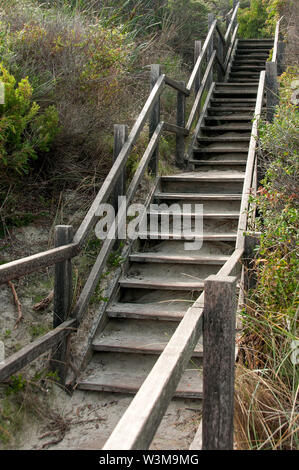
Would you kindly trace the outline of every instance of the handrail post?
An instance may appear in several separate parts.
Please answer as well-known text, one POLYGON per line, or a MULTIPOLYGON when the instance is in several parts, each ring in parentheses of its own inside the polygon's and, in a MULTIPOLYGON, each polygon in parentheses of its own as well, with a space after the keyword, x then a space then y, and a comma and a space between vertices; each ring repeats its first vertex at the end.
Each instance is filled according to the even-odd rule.
MULTIPOLYGON (((160 97, 158 97, 156 102, 150 114, 149 121, 149 140, 151 139, 157 127, 160 122, 160 97)), ((161 65, 157 64, 152 64, 150 71, 150 90, 152 90, 161 74, 161 65)), ((158 171, 159 152, 159 148, 157 144, 156 149, 150 161, 148 166, 149 170, 153 175, 157 175, 158 171)))
MULTIPOLYGON (((185 128, 186 120, 186 97, 184 93, 177 91, 177 125, 180 127, 185 128)), ((176 134, 176 163, 179 168, 182 168, 184 165, 185 143, 185 139, 184 135, 180 134, 176 134)), ((180 84, 185 87, 185 82, 180 82, 180 84)))
POLYGON ((283 73, 284 69, 284 60, 285 48, 285 44, 283 41, 279 41, 277 47, 277 71, 278 75, 281 75, 283 73))
MULTIPOLYGON (((123 146, 127 140, 128 136, 128 125, 120 125, 116 124, 114 127, 114 141, 113 160, 113 164, 118 156, 123 146)), ((125 195, 126 183, 126 172, 124 168, 120 176, 115 185, 113 194, 112 195, 112 204, 116 214, 118 210, 118 197, 125 195)))
MULTIPOLYGON (((72 262, 70 258, 55 265, 54 301, 53 322, 53 327, 54 329, 66 321, 70 312, 72 304, 73 289, 72 288, 72 262)), ((56 371, 61 384, 65 383, 67 368, 67 361, 69 338, 69 337, 64 338, 57 347, 53 348, 50 362, 52 370, 56 371)), ((73 227, 69 225, 59 225, 55 227, 55 247, 59 247, 71 243, 73 239, 73 227)))
MULTIPOLYGON (((234 12, 239 0, 233 0, 233 12, 234 12)), ((234 19, 232 31, 235 27, 237 22, 237 18, 235 17, 234 19)))
POLYGON ((267 121, 272 122, 274 117, 275 109, 279 102, 278 90, 277 73, 277 63, 273 62, 266 62, 266 93, 267 115, 267 121))
MULTIPOLYGON (((202 49, 202 43, 200 40, 196 40, 195 42, 194 53, 194 66, 196 65, 197 61, 202 49)), ((195 97, 196 97, 200 87, 201 81, 201 71, 200 68, 196 76, 194 84, 194 89, 195 97)))
MULTIPOLYGON (((224 64, 224 49, 222 41, 220 36, 218 33, 217 48, 217 54, 220 61, 223 66, 224 64)), ((217 70, 217 77, 218 81, 222 81, 224 77, 224 76, 221 65, 219 64, 218 63, 217 70)))
MULTIPOLYGON (((207 63, 208 63, 212 55, 214 48, 214 34, 211 38, 207 51, 207 63)), ((207 89, 209 89, 213 81, 213 66, 212 66, 207 83, 207 89)), ((209 31, 214 21, 214 15, 211 13, 209 13, 208 16, 208 31, 209 31)))
POLYGON ((233 450, 234 388, 235 346, 236 311, 237 306, 236 299, 236 277, 229 276, 223 277, 212 275, 205 282, 204 291, 203 336, 203 406, 202 429, 202 450, 233 450))

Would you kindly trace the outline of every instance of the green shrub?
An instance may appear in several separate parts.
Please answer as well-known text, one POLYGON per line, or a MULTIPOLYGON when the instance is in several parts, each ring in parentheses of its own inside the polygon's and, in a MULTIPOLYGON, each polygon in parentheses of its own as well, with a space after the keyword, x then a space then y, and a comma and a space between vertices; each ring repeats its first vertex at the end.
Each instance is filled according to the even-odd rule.
POLYGON ((19 173, 24 172, 28 172, 30 164, 30 160, 37 158, 39 151, 47 152, 58 130, 58 116, 54 106, 49 106, 45 111, 41 112, 40 107, 36 102, 32 101, 32 88, 27 77, 16 83, 16 80, 1 63, 0 65, 0 81, 4 83, 5 95, 5 99, 4 104, 0 105, 0 171, 12 170, 19 173))
POLYGON ((268 35, 264 28, 268 16, 267 11, 266 4, 264 0, 251 0, 249 8, 240 9, 238 17, 239 24, 239 28, 238 33, 240 37, 249 39, 252 38, 260 38, 264 37, 268 35))

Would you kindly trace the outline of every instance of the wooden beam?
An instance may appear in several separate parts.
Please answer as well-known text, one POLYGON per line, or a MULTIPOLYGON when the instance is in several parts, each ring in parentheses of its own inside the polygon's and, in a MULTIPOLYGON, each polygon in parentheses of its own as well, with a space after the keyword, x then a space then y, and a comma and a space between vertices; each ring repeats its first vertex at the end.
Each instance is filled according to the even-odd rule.
MULTIPOLYGON (((185 129, 186 113, 186 97, 184 93, 177 91, 177 128, 181 128, 185 129)), ((183 168, 184 164, 185 144, 185 139, 183 133, 176 133, 176 164, 179 168, 183 168)), ((181 82, 181 86, 185 87, 185 82, 181 82)))
POLYGON ((186 129, 190 132, 191 129, 194 121, 196 117, 198 109, 200 105, 204 89, 207 87, 208 83, 209 76, 212 69, 213 64, 215 60, 216 55, 216 51, 214 51, 210 59, 205 72, 201 85, 196 97, 192 108, 189 117, 186 127, 186 129))
POLYGON ((277 63, 273 62, 266 62, 266 91, 267 113, 267 121, 272 122, 274 117, 275 109, 279 102, 278 82, 277 79, 277 63))
POLYGON ((183 86, 182 82, 176 81, 171 78, 167 76, 165 76, 165 84, 168 85, 176 90, 181 92, 187 96, 191 95, 190 94, 190 91, 188 91, 184 83, 184 85, 183 86))
POLYGON ((75 331, 76 323, 74 318, 63 323, 58 327, 34 341, 6 359, 0 366, 0 383, 12 375, 19 371, 38 357, 59 343, 66 336, 75 331))
POLYGON ((205 282, 205 299, 203 329, 203 405, 202 428, 202 450, 233 450, 233 428, 234 406, 234 383, 235 349, 236 300, 236 277, 223 277, 212 275, 205 282))
MULTIPOLYGON (((115 162, 118 156, 128 137, 128 125, 114 125, 114 143, 113 158, 113 162, 115 162)), ((118 197, 125 195, 126 183, 126 176, 125 167, 124 167, 115 185, 112 197, 112 204, 116 214, 118 209, 118 197)))
MULTIPOLYGON (((61 325, 67 319, 71 309, 73 292, 72 285, 72 264, 71 259, 55 264, 54 302, 53 321, 53 327, 54 329, 61 325)), ((61 384, 65 384, 66 373, 67 369, 66 365, 67 357, 67 342, 66 338, 62 338, 61 342, 53 349, 50 363, 52 370, 56 372, 59 378, 61 384)), ((56 247, 66 245, 72 242, 73 236, 73 227, 66 225, 60 225, 55 227, 55 231, 54 238, 56 247)))
MULTIPOLYGON (((150 141, 157 127, 160 122, 160 96, 156 101, 150 114, 149 119, 149 139, 150 141)), ((161 65, 157 64, 152 64, 150 71, 150 90, 154 90, 153 89, 161 75, 161 65)), ((159 149, 158 145, 157 145, 151 159, 149 163, 149 170, 153 175, 157 175, 158 171, 159 149)))
POLYGON ((211 26, 201 51, 191 75, 189 81, 187 85, 187 90, 191 91, 194 85, 198 72, 199 71, 204 57, 206 53, 213 36, 216 27, 217 21, 216 19, 211 26))
POLYGON ((0 266, 0 285, 9 281, 26 275, 65 260, 76 256, 80 251, 79 244, 73 243, 61 247, 55 248, 17 260, 1 265, 0 266))
POLYGON ((261 71, 260 76, 256 105, 254 116, 255 118, 253 122, 247 160, 242 196, 237 234, 236 249, 244 250, 244 242, 245 244, 244 234, 247 228, 248 214, 248 207, 254 169, 256 154, 256 149, 258 133, 258 123, 262 111, 265 83, 265 71, 261 71))

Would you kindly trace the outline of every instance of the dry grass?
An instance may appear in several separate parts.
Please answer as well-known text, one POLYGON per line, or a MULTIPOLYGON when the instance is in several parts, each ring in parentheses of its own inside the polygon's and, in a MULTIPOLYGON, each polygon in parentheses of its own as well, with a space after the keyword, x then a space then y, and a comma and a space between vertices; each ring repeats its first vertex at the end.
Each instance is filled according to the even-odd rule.
POLYGON ((289 388, 288 384, 278 376, 273 377, 272 371, 267 368, 251 370, 238 363, 236 371, 235 419, 235 441, 239 450, 294 450, 299 448, 299 418, 298 389, 293 391, 289 388))

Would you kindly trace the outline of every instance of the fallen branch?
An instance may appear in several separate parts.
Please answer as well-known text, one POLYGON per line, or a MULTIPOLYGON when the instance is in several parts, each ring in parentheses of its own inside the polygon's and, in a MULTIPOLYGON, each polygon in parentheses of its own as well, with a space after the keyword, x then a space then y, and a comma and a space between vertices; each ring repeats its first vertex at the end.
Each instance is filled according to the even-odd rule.
POLYGON ((49 305, 53 299, 54 295, 54 291, 52 290, 49 295, 33 306, 33 310, 38 311, 42 311, 46 309, 49 305))
POLYGON ((18 316, 17 320, 14 327, 15 329, 17 328, 19 323, 22 321, 23 317, 22 311, 21 308, 21 304, 18 297, 14 284, 13 285, 12 281, 8 281, 8 284, 12 291, 14 299, 15 305, 17 306, 18 316))

